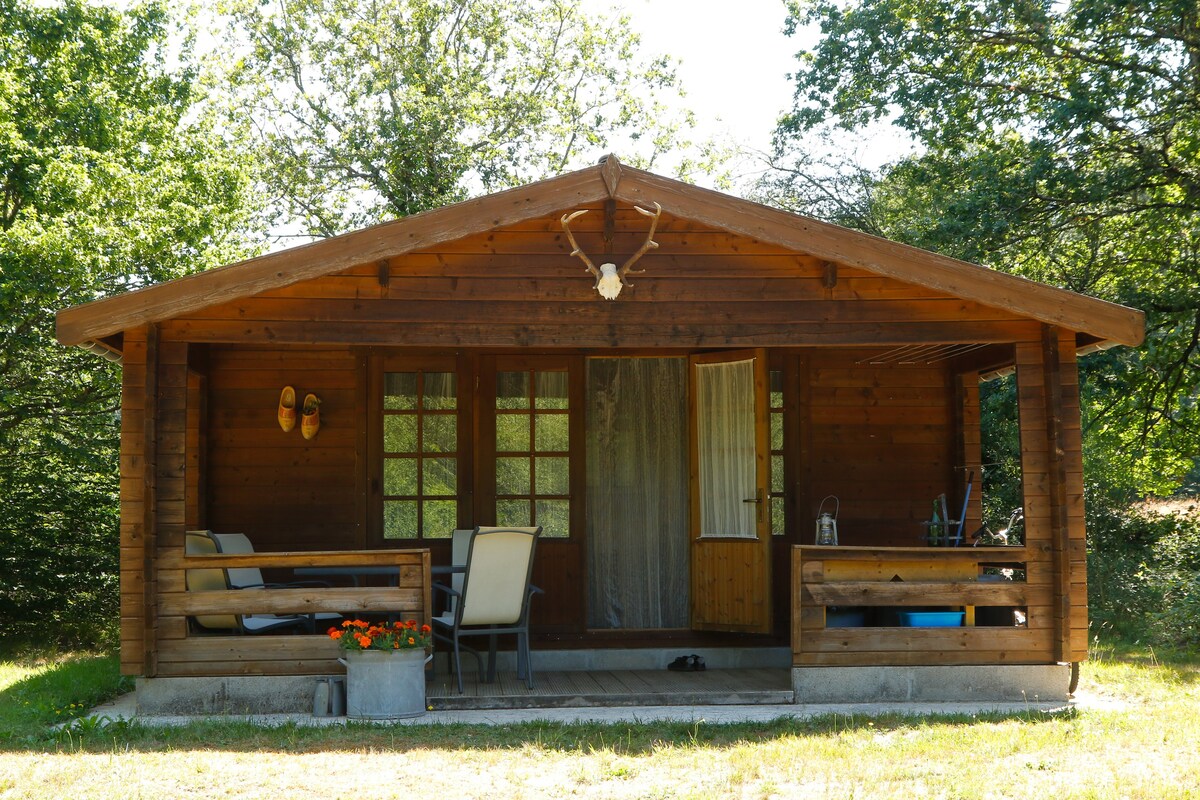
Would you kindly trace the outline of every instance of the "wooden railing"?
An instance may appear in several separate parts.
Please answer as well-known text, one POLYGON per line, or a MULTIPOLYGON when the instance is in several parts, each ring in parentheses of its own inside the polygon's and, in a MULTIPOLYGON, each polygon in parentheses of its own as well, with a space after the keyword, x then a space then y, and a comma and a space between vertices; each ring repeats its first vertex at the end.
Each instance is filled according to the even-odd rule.
MULTIPOLYGON (((190 555, 173 552, 162 554, 159 562, 158 589, 157 659, 154 674, 179 676, 322 674, 338 672, 336 643, 319 631, 319 635, 218 635, 190 632, 186 618, 212 614, 311 614, 329 612, 377 620, 389 617, 429 622, 431 615, 430 553, 427 549, 311 552, 266 552, 250 554, 190 555), (185 574, 188 569, 229 569, 246 567, 270 570, 324 567, 395 569, 394 585, 384 585, 283 588, 266 590, 186 591, 185 574)), ((392 584, 391 575, 374 576, 375 583, 392 584)), ((297 580, 321 579, 298 575, 297 580)))
POLYGON ((876 665, 1024 664, 1053 662, 1050 579, 1039 559, 1024 548, 943 548, 911 547, 889 548, 798 546, 793 549, 792 638, 794 666, 876 665), (897 619, 904 610, 939 608, 963 612, 962 627, 901 627, 897 619), (1007 624, 977 626, 976 609, 1008 609, 1007 624), (1010 568, 1020 580, 1009 580, 1003 575, 985 575, 1010 568), (832 626, 828 609, 836 607, 840 618, 832 626))

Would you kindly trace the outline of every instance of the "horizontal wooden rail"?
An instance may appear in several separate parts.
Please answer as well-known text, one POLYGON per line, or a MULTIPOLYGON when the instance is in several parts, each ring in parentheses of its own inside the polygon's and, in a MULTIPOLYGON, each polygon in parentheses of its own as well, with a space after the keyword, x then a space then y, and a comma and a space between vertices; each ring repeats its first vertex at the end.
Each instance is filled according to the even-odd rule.
POLYGON ((798 666, 1048 663, 1052 660, 1049 645, 1050 598, 1038 568, 1041 552, 1022 547, 954 548, 916 547, 837 547, 800 545, 793 549, 792 623, 793 663, 798 666), (895 627, 895 611, 922 607, 949 607, 963 610, 964 627, 895 627), (977 608, 1017 608, 1025 615, 1026 625, 973 627, 977 608), (995 567, 1023 569, 1023 578, 1038 577, 1037 582, 998 579, 990 574, 995 567), (843 614, 834 626, 828 627, 828 607, 837 607, 843 614), (864 616, 843 616, 857 612, 864 616))
POLYGON ((869 606, 984 605, 989 606, 1026 605, 1026 586, 1022 583, 1006 582, 889 582, 847 581, 827 584, 803 584, 800 589, 802 602, 806 605, 869 606))
POLYGON ((181 549, 166 548, 160 553, 159 589, 157 595, 159 622, 157 675, 168 676, 329 674, 339 672, 337 645, 324 635, 231 635, 188 632, 187 617, 230 614, 312 614, 326 611, 375 621, 394 616, 428 623, 432 612, 430 593, 431 563, 429 549, 350 551, 263 552, 244 554, 185 555, 181 549), (304 587, 210 591, 185 591, 186 570, 252 568, 283 570, 314 567, 369 568, 373 581, 398 584, 383 586, 312 586, 310 581, 344 581, 348 576, 297 575, 304 587))
POLYGON ((923 562, 960 561, 984 563, 1001 562, 1020 562, 1026 560, 1026 549, 1022 547, 930 547, 924 546, 898 547, 834 546, 798 545, 797 549, 803 552, 805 560, 869 561, 919 561, 923 562))
POLYGON ((160 563, 167 567, 202 568, 240 568, 247 567, 270 568, 382 566, 409 566, 422 567, 426 562, 425 556, 429 551, 424 549, 413 550, 327 551, 283 552, 261 552, 250 554, 176 555, 166 552, 161 555, 160 563))
POLYGON ((353 588, 306 588, 301 589, 243 590, 211 591, 162 594, 159 611, 165 615, 246 614, 272 613, 277 614, 303 614, 325 612, 366 615, 377 615, 423 608, 423 590, 415 588, 381 587, 353 588))

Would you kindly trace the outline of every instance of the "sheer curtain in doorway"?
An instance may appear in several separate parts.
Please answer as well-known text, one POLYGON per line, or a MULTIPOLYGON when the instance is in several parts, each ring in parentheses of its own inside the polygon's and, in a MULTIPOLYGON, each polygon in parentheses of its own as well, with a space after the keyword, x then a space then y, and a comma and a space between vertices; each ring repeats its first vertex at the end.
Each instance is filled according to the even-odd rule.
POLYGON ((656 629, 688 626, 688 532, 687 360, 682 358, 624 358, 588 360, 587 458, 588 626, 593 628, 656 629))

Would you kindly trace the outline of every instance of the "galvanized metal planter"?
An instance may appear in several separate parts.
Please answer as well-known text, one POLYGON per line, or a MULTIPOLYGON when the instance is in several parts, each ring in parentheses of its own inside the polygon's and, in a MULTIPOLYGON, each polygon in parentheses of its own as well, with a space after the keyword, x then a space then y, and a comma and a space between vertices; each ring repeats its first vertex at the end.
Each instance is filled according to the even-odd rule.
POLYGON ((379 720, 391 720, 415 717, 426 712, 425 682, 425 664, 428 658, 422 649, 388 651, 373 650, 361 651, 347 651, 344 658, 338 660, 347 667, 347 695, 346 710, 348 719, 379 720))

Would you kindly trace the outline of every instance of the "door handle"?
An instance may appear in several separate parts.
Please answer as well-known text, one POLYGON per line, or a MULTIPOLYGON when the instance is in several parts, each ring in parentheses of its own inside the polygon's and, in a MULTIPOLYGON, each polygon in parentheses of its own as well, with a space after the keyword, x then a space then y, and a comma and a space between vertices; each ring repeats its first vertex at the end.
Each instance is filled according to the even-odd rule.
POLYGON ((762 489, 757 489, 755 498, 743 499, 742 503, 751 503, 756 504, 756 521, 761 523, 763 519, 763 493, 762 489))

